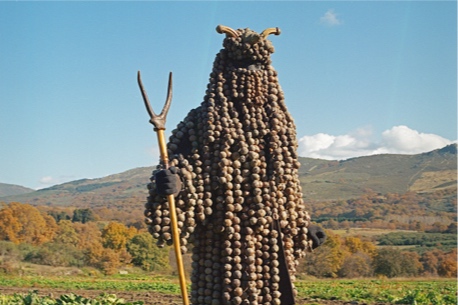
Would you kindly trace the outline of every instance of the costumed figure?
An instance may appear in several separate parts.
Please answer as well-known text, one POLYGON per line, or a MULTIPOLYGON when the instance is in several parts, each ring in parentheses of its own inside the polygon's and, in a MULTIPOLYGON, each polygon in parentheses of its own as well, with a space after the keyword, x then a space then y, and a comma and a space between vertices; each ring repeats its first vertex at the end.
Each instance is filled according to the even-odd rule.
POLYGON ((166 169, 160 166, 154 171, 149 186, 149 195, 145 213, 150 232, 159 245, 172 244, 169 205, 164 195, 174 194, 182 253, 187 252, 188 244, 192 244, 191 303, 195 305, 212 304, 289 305, 294 304, 294 281, 298 259, 304 257, 307 250, 318 246, 325 240, 325 233, 318 227, 310 224, 310 218, 304 206, 298 173, 299 165, 295 124, 285 104, 284 96, 270 58, 275 49, 267 38, 269 34, 280 35, 279 28, 270 28, 259 34, 247 28, 235 30, 224 26, 218 26, 216 31, 226 35, 223 44, 224 48, 217 54, 203 101, 200 106, 190 111, 172 132, 167 146, 170 168, 166 169))

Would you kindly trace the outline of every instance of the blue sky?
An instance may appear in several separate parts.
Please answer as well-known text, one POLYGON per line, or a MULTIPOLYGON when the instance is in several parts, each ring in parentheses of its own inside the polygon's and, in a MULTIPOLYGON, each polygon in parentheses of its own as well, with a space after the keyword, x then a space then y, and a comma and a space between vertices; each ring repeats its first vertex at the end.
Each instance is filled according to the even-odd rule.
POLYGON ((217 34, 215 28, 219 23, 236 29, 248 27, 259 32, 270 27, 278 27, 283 31, 280 36, 269 36, 276 50, 272 57, 289 109, 296 121, 300 156, 330 159, 339 159, 381 153, 418 153, 439 148, 457 140, 457 9, 455 1, 418 2, 414 1, 337 1, 309 2, 305 1, 233 2, 151 2, 0 2, 0 182, 39 188, 77 179, 101 177, 137 167, 155 165, 158 161, 155 135, 148 119, 136 81, 136 71, 140 70, 153 107, 159 111, 165 100, 168 72, 174 72, 174 96, 167 123, 168 131, 172 130, 187 113, 202 102, 215 54, 222 48, 223 35, 217 34))

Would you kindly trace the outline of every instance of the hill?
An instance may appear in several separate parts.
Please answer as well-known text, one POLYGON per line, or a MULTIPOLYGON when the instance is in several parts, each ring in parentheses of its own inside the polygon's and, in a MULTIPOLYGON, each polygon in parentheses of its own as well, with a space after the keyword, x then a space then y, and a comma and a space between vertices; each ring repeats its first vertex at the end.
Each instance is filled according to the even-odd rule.
POLYGON ((12 184, 0 183, 0 197, 10 196, 17 195, 34 192, 35 190, 21 186, 12 184))
MULTIPOLYGON (((387 154, 353 158, 342 161, 332 161, 308 158, 301 158, 300 177, 305 200, 331 200, 355 198, 370 190, 379 194, 392 193, 404 193, 411 191, 418 193, 426 193, 441 190, 450 190, 456 194, 457 170, 457 158, 456 143, 438 150, 416 155, 403 155, 387 154)), ((144 202, 147 195, 146 185, 154 167, 142 167, 101 178, 78 180, 31 192, 26 192, 22 194, 0 195, 0 201, 9 202, 16 201, 36 205, 85 207, 105 207, 144 202)))
POLYGON ((23 203, 29 203, 35 205, 58 206, 68 206, 80 208, 85 208, 104 207, 116 205, 125 201, 130 201, 141 198, 143 202, 147 195, 146 183, 151 175, 153 167, 142 167, 96 179, 83 179, 69 182, 38 190, 31 193, 26 193, 12 196, 0 197, 0 201, 9 202, 17 201, 23 203))
POLYGON ((443 148, 426 153, 414 155, 403 155, 389 154, 377 155, 354 158, 342 161, 328 161, 305 158, 301 158, 302 167, 300 173, 301 182, 305 198, 315 200, 345 199, 357 197, 369 190, 382 194, 389 193, 405 193, 409 191, 420 193, 427 193, 445 189, 456 189, 457 181, 457 149, 456 143, 443 148))

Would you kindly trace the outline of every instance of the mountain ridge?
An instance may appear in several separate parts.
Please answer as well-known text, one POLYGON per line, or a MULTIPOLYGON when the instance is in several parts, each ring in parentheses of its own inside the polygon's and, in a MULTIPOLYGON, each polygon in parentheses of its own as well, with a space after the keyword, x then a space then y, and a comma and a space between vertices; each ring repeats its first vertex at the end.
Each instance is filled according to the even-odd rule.
MULTIPOLYGON (((452 144, 442 148, 417 155, 386 154, 358 157, 340 161, 317 159, 300 157, 301 166, 299 174, 305 200, 329 200, 354 198, 369 190, 379 193, 404 193, 410 191, 419 192, 431 192, 442 189, 456 188, 457 158, 457 144, 452 144)), ((132 169, 119 173, 100 178, 90 179, 82 179, 53 186, 35 191, 3 195, 0 191, 0 201, 9 202, 15 201, 37 205, 88 207, 92 205, 101 206, 119 201, 144 200, 148 194, 146 187, 154 167, 150 166, 132 169)))

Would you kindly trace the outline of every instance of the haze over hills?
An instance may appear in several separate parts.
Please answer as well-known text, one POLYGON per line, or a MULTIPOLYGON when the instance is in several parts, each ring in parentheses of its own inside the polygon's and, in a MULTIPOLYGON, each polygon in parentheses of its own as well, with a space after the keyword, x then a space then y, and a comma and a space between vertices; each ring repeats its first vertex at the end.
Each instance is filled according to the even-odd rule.
MULTIPOLYGON (((404 193, 410 191, 421 193, 437 191, 443 189, 454 189, 456 194, 457 176, 457 145, 453 144, 440 149, 426 153, 414 155, 398 155, 390 154, 369 156, 354 158, 342 161, 332 161, 308 158, 300 158, 301 166, 300 175, 305 199, 314 200, 324 200, 356 198, 369 189, 377 193, 404 193)), ((0 201, 28 203, 36 205, 86 207, 100 207, 128 201, 143 202, 148 194, 146 187, 150 177, 153 167, 142 167, 101 178, 78 180, 35 191, 23 187, 4 184, 0 184, 0 201)))

